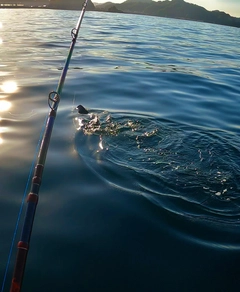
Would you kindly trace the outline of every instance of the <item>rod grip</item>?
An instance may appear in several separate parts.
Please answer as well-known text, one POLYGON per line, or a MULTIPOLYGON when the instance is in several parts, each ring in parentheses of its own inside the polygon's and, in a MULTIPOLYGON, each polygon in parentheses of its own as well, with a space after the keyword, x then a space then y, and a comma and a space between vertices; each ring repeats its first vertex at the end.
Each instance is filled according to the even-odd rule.
POLYGON ((24 242, 20 241, 19 241, 18 245, 18 249, 16 262, 14 271, 11 285, 10 292, 20 292, 21 290, 22 281, 25 268, 26 260, 28 252, 28 244, 24 242))

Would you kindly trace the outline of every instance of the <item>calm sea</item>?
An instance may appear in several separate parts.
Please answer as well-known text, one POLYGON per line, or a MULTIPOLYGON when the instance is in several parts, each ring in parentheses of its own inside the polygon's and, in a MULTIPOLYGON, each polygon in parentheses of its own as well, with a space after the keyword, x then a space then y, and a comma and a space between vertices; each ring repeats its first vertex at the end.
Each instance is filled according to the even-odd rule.
MULTIPOLYGON (((75 48, 59 106, 46 163, 23 285, 23 292, 77 291, 88 292, 143 291, 239 291, 240 279, 240 55, 240 29, 196 22, 143 16, 86 12, 77 44, 75 48), (87 108, 90 115, 79 115, 75 109, 80 103, 87 108)), ((71 40, 70 32, 77 22, 80 12, 72 11, 1 9, 0 14, 0 274, 2 282, 21 202, 25 191, 32 163, 35 162, 37 145, 49 110, 47 102, 48 93, 56 88, 68 51, 71 40)), ((8 291, 14 264, 20 230, 17 234, 4 291, 8 291)))

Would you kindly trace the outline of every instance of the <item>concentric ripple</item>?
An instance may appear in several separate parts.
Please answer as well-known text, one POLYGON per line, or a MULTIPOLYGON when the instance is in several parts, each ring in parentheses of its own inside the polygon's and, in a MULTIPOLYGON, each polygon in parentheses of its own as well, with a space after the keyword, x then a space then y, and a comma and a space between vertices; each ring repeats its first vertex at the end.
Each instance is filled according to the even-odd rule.
POLYGON ((155 204, 175 214, 196 220, 207 221, 215 224, 240 225, 240 153, 237 142, 237 138, 228 133, 210 129, 196 128, 186 125, 178 125, 168 121, 154 118, 148 116, 120 113, 94 112, 89 115, 76 117, 74 122, 77 129, 75 140, 77 151, 91 168, 107 182, 121 188, 144 196, 155 204))

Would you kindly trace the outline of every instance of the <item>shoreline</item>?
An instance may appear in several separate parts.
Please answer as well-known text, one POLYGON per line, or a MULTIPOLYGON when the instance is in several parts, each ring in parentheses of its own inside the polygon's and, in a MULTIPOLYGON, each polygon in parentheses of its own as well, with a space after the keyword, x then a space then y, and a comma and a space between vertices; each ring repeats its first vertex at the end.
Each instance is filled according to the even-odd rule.
MULTIPOLYGON (((240 28, 240 26, 237 26, 224 24, 212 22, 208 22, 195 19, 180 18, 174 17, 168 17, 158 16, 146 14, 136 13, 132 13, 112 11, 104 11, 99 9, 96 9, 92 10, 88 10, 86 11, 101 12, 108 13, 112 13, 116 14, 117 13, 121 14, 125 14, 142 15, 152 17, 158 17, 182 20, 205 23, 218 25, 230 27, 240 28)), ((40 7, 34 6, 35 7, 29 6, 0 6, 0 10, 3 9, 44 9, 54 10, 79 11, 79 9, 78 8, 74 9, 73 8, 69 9, 61 8, 62 7, 56 8, 47 7, 39 6, 40 7)))

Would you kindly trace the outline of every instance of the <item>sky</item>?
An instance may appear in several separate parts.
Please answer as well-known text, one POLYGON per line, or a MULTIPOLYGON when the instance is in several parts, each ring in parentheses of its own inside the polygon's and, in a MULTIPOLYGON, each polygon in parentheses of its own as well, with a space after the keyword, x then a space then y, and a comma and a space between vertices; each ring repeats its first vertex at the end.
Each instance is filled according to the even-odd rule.
MULTIPOLYGON (((240 0, 185 0, 185 2, 196 4, 205 8, 208 10, 212 11, 213 10, 218 10, 223 11, 230 14, 231 15, 236 17, 240 17, 240 0)), ((113 2, 114 3, 122 3, 126 1, 124 0, 92 0, 92 2, 101 3, 105 3, 109 1, 113 2)))

